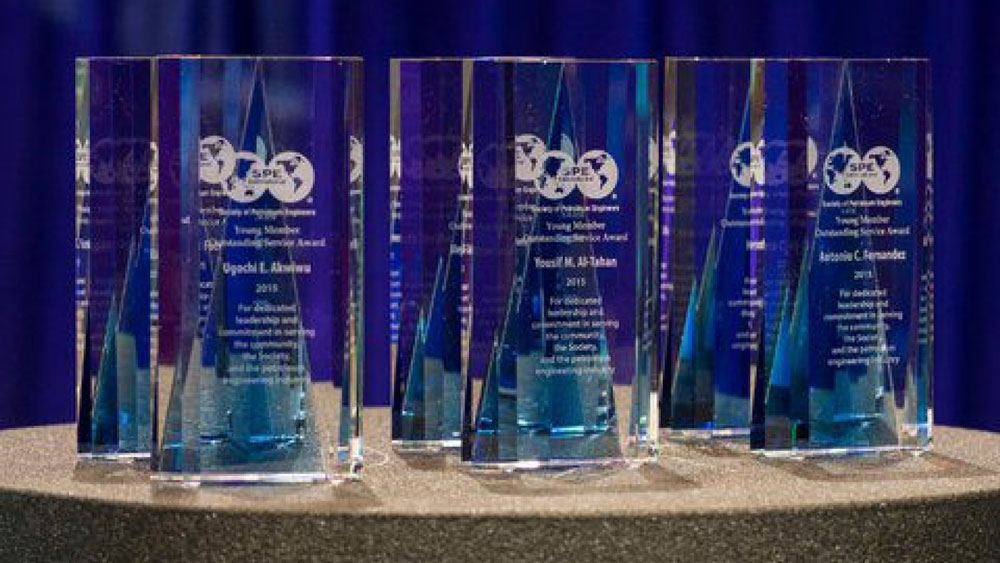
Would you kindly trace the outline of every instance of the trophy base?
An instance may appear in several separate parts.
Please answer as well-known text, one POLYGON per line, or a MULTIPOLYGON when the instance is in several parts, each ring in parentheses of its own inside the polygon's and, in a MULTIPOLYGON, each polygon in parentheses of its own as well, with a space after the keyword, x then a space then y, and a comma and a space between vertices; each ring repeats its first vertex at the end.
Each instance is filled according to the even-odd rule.
POLYGON ((465 470, 474 473, 555 472, 561 472, 575 470, 597 470, 625 468, 640 465, 648 461, 655 461, 655 458, 632 459, 620 457, 616 458, 596 459, 566 459, 544 460, 525 460, 506 462, 466 462, 462 464, 465 470))
POLYGON ((864 457, 886 457, 900 455, 906 455, 919 456, 931 450, 931 444, 924 446, 897 445, 870 447, 853 447, 802 449, 752 450, 750 452, 765 458, 799 460, 815 458, 841 458, 864 457))
POLYGON ((126 464, 131 463, 146 462, 150 460, 151 456, 150 452, 126 452, 122 453, 78 453, 77 456, 78 461, 89 463, 119 463, 126 464))
POLYGON ((275 485, 336 483, 351 480, 349 477, 340 475, 331 475, 324 473, 304 472, 302 473, 229 473, 193 474, 174 474, 154 473, 150 478, 155 482, 163 484, 193 487, 204 485, 275 485))
POLYGON ((405 454, 432 454, 454 452, 458 451, 461 447, 461 439, 446 439, 444 440, 392 440, 391 445, 395 452, 405 454))
POLYGON ((661 434, 663 438, 670 441, 686 443, 693 442, 702 442, 720 440, 731 440, 738 441, 748 439, 750 434, 750 427, 733 427, 731 428, 710 428, 688 429, 661 429, 661 434))

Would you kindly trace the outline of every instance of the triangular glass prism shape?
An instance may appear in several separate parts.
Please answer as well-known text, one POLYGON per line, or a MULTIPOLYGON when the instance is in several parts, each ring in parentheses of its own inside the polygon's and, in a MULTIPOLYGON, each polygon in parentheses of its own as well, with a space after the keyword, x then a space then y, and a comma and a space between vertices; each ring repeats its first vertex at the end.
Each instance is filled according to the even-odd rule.
POLYGON ((665 377, 671 381, 668 422, 669 435, 683 439, 733 438, 748 435, 751 415, 751 382, 755 375, 765 280, 763 267, 765 215, 772 195, 765 166, 765 64, 760 59, 733 59, 712 61, 669 59, 666 87, 674 93, 666 98, 670 128, 668 144, 670 152, 662 155, 672 177, 662 206, 663 236, 661 256, 668 270, 664 286, 669 287, 664 306, 670 305, 674 332, 681 338, 672 345, 689 348, 686 354, 675 348, 676 365, 666 366, 665 377))
POLYGON ((923 346, 929 341, 927 314, 930 300, 925 269, 930 258, 924 253, 928 224, 925 150, 930 137, 920 130, 925 115, 921 63, 910 61, 848 61, 807 64, 800 81, 811 100, 804 120, 818 152, 810 157, 816 172, 808 187, 817 187, 802 211, 789 205, 789 216, 810 233, 797 276, 788 283, 795 299, 783 302, 766 394, 763 430, 756 425, 751 447, 769 455, 836 455, 925 448, 929 443, 929 391, 923 346))
MULTIPOLYGON (((81 455, 103 458, 121 458, 148 457, 152 441, 150 386, 150 299, 150 231, 148 205, 146 209, 137 238, 132 240, 127 256, 120 293, 116 290, 110 297, 102 345, 95 377, 81 386, 78 425, 78 448, 81 455)), ((90 362, 90 343, 87 337, 84 356, 84 362, 90 362)), ((89 312, 85 318, 85 331, 89 329, 89 312)), ((91 368, 88 364, 84 366, 85 373, 91 368)))
POLYGON ((118 295, 112 294, 110 301, 110 308, 106 322, 104 339, 100 355, 100 363, 98 369, 91 415, 91 435, 98 453, 104 453, 117 445, 118 439, 117 411, 118 367, 117 340, 119 317, 118 295))
POLYGON ((763 194, 769 190, 764 169, 764 141, 761 137, 761 112, 763 104, 763 64, 759 61, 744 63, 746 82, 745 96, 737 140, 736 160, 729 185, 724 217, 719 226, 718 255, 715 261, 714 292, 713 355, 711 362, 713 396, 711 425, 715 434, 733 436, 746 434, 750 421, 750 393, 751 369, 755 362, 758 326, 762 309, 760 302, 763 286, 762 272, 759 266, 763 252, 762 221, 765 200, 763 194))
POLYGON ((715 325, 715 299, 719 242, 714 228, 710 236, 704 261, 701 271, 701 281, 693 280, 674 374, 671 394, 672 428, 679 430, 707 430, 712 428, 715 396, 714 385, 715 325))
POLYGON ((484 383, 470 461, 475 465, 549 466, 621 459, 609 348, 603 324, 585 334, 561 316, 571 306, 598 307, 602 299, 594 265, 596 261, 593 245, 577 237, 559 237, 558 225, 589 219, 584 195, 580 190, 564 191, 562 186, 546 186, 544 182, 556 182, 566 164, 576 162, 583 152, 576 134, 570 100, 570 81, 566 75, 566 65, 560 64, 554 92, 547 146, 550 152, 540 163, 541 171, 533 200, 540 210, 533 214, 524 252, 518 251, 514 277, 507 301, 507 310, 484 383), (557 201, 539 194, 544 192, 559 194, 557 201))
POLYGON ((151 262, 150 172, 154 150, 150 142, 151 58, 111 58, 77 59, 76 218, 76 293, 78 402, 77 445, 80 458, 119 461, 149 458, 153 437, 150 370, 151 262))
POLYGON ((406 379, 406 385, 400 417, 401 429, 400 433, 401 439, 422 439, 426 434, 427 415, 425 411, 427 407, 425 383, 425 349, 427 325, 424 313, 420 311, 414 335, 410 363, 406 379))
MULTIPOLYGON (((305 329, 297 276, 307 270, 298 268, 293 247, 274 243, 270 233, 285 233, 292 228, 286 219, 284 204, 269 190, 264 189, 255 198, 227 197, 217 252, 201 251, 200 323, 187 361, 178 366, 166 415, 159 478, 201 482, 313 481, 326 479, 325 448, 320 438, 305 329)), ((245 115, 234 174, 226 190, 252 190, 246 179, 267 173, 277 151, 272 133, 262 63, 257 61, 245 115)))
MULTIPOLYGON (((400 417, 401 430, 398 439, 402 441, 458 446, 461 436, 462 398, 464 383, 462 376, 461 279, 461 254, 449 251, 446 261, 438 259, 428 317, 421 310, 416 328, 400 417)), ((456 228, 452 234, 451 249, 461 248, 461 232, 456 228)))
MULTIPOLYGON (((859 336, 874 337, 874 355, 867 355, 867 361, 859 363, 850 355, 832 357, 835 365, 821 363, 824 354, 811 354, 809 369, 809 447, 816 449, 859 448, 878 448, 898 445, 898 440, 893 401, 892 378, 882 355, 886 345, 886 336, 882 328, 882 309, 877 265, 870 261, 845 265, 820 260, 820 256, 857 251, 861 256, 873 249, 871 235, 865 229, 858 238, 821 237, 814 241, 810 260, 811 270, 807 274, 812 291, 825 291, 829 288, 872 296, 878 327, 875 331, 858 332, 859 336), (860 277, 858 271, 869 272, 860 277)), ((836 150, 860 146, 853 90, 851 62, 842 66, 837 106, 829 146, 836 150)), ((863 206, 826 206, 827 200, 842 197, 825 188, 821 193, 816 228, 821 232, 834 231, 846 221, 856 221, 866 214, 863 206)), ((815 323, 816 331, 810 330, 811 344, 826 349, 846 349, 837 325, 809 315, 810 327, 815 323)), ((850 197, 860 200, 868 199, 868 189, 863 185, 850 197)), ((833 175, 832 169, 823 171, 833 175)))

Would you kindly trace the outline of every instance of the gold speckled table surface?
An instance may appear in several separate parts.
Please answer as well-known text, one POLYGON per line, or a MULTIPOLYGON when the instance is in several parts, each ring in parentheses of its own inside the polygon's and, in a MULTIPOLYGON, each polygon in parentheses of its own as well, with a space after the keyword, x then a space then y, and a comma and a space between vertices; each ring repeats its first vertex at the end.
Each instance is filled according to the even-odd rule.
POLYGON ((708 445, 665 443, 659 463, 629 469, 544 474, 483 474, 466 471, 454 456, 399 456, 388 447, 388 409, 369 409, 365 416, 366 456, 362 482, 335 485, 184 488, 152 485, 143 469, 125 465, 76 464, 73 426, 65 425, 0 431, 0 561, 117 560, 129 561, 200 560, 332 560, 507 561, 618 560, 627 556, 674 560, 832 560, 951 561, 1000 560, 1000 435, 946 427, 935 428, 935 448, 929 454, 831 460, 765 460, 747 452, 745 446, 721 442, 708 445))

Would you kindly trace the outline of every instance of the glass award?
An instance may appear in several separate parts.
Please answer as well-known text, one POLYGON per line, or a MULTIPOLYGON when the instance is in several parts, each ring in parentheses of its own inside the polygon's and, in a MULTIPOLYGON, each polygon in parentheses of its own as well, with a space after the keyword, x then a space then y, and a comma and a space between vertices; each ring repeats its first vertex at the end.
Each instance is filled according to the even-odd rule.
POLYGON ((774 288, 766 288, 759 375, 754 384, 751 448, 770 456, 797 456, 927 449, 931 441, 931 378, 933 371, 933 234, 930 70, 927 60, 882 60, 786 60, 764 62, 764 144, 775 151, 775 182, 766 186, 765 247, 776 256, 765 260, 766 279, 775 281, 774 288))
POLYGON ((151 193, 155 188, 156 149, 151 143, 152 119, 151 108, 152 58, 82 58, 76 60, 75 219, 75 281, 77 412, 77 440, 79 457, 109 460, 125 460, 149 457, 153 440, 151 413, 151 338, 149 321, 151 313, 151 193))
POLYGON ((352 58, 263 58, 165 57, 157 60, 157 134, 161 151, 157 279, 163 304, 176 304, 176 322, 159 322, 162 340, 172 340, 173 355, 161 354, 156 388, 162 390, 156 480, 192 483, 312 482, 356 477, 361 465, 362 273, 362 61, 352 58))
POLYGON ((390 368, 392 375, 392 441, 397 450, 436 451, 446 448, 457 449, 461 444, 464 377, 468 351, 471 275, 471 93, 471 60, 451 59, 395 59, 391 61, 391 132, 389 141, 391 210, 390 249, 390 368))
POLYGON ((601 61, 508 58, 478 60, 473 63, 472 314, 462 456, 471 468, 508 470, 612 465, 653 458, 657 448, 656 264, 658 211, 658 64, 654 61, 601 61))
POLYGON ((749 433, 751 388, 758 352, 765 282, 762 265, 769 260, 773 247, 764 243, 764 213, 768 179, 765 167, 763 65, 760 60, 668 58, 665 62, 663 180, 661 206, 661 345, 664 350, 660 422, 673 438, 702 439, 717 436, 745 436, 749 433))

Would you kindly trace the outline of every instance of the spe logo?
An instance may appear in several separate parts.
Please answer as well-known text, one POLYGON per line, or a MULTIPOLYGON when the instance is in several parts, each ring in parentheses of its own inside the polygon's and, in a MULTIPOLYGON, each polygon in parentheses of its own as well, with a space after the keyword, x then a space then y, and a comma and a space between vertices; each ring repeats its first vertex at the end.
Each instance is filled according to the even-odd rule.
MULTIPOLYGON (((436 135, 425 135, 416 140, 410 139, 406 146, 414 148, 417 154, 423 153, 420 163, 408 163, 406 170, 409 179, 419 181, 452 181, 456 170, 460 180, 466 185, 471 185, 473 176, 473 144, 461 142, 456 136, 436 135), (456 149, 458 153, 457 162, 450 160, 456 149), (450 168, 453 162, 456 168, 450 168)), ((402 150, 402 141, 393 135, 389 135, 389 178, 396 182, 401 179, 403 171, 402 150)))
POLYGON ((886 194, 896 187, 901 174, 899 158, 889 147, 877 146, 867 151, 863 157, 850 147, 845 146, 833 150, 827 156, 824 162, 823 175, 826 186, 835 193, 848 196, 863 186, 875 194, 886 194))
POLYGON ((743 187, 760 186, 788 181, 790 175, 804 164, 806 175, 811 176, 815 171, 818 158, 818 149, 812 137, 807 137, 805 141, 805 152, 801 151, 801 140, 795 145, 793 141, 779 140, 767 142, 762 138, 757 144, 750 142, 742 142, 730 153, 729 168, 734 182, 743 187), (800 161, 804 156, 805 162, 800 161), (792 163, 791 158, 797 159, 792 163))
POLYGON ((555 150, 548 150, 544 143, 535 135, 526 134, 515 137, 515 177, 522 182, 536 182, 540 194, 548 200, 561 200, 577 189, 588 199, 603 199, 612 193, 618 182, 619 172, 616 162, 610 154, 602 150, 591 150, 584 153, 575 162, 567 152, 555 150))
MULTIPOLYGON (((279 153, 266 162, 263 158, 250 151, 235 151, 230 142, 221 136, 210 136, 200 140, 199 163, 199 177, 203 183, 222 185, 226 194, 235 201, 246 203, 254 202, 268 192, 279 201, 285 203, 295 203, 303 200, 311 193, 315 179, 314 169, 310 161, 301 153, 289 151, 279 153)), ((258 138, 258 147, 263 147, 263 140, 258 138)))
POLYGON ((92 180, 101 184, 119 183, 134 184, 149 182, 151 189, 155 189, 157 169, 157 144, 145 138, 128 138, 106 138, 96 141, 92 147, 89 139, 75 139, 75 181, 90 185, 92 180))

